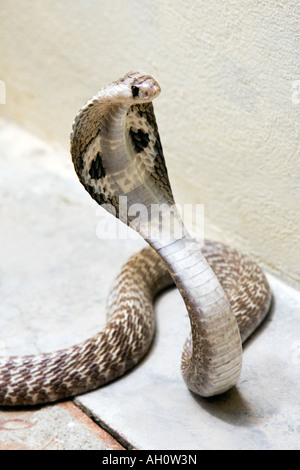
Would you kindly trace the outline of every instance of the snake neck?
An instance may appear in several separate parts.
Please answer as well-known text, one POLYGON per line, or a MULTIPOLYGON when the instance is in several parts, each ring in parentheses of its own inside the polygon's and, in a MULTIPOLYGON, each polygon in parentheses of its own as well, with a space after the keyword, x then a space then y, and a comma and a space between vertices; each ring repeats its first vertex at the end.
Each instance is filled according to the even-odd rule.
POLYGON ((219 281, 202 253, 200 243, 192 238, 187 233, 180 239, 162 243, 159 247, 156 241, 151 243, 167 265, 170 273, 185 303, 190 319, 192 335, 192 344, 184 350, 182 365, 183 376, 190 390, 202 396, 213 396, 224 392, 236 384, 241 371, 242 359, 242 349, 238 325, 226 295, 219 281))
POLYGON ((177 206, 160 205, 149 220, 148 225, 140 225, 140 233, 159 255, 168 268, 169 272, 185 303, 191 324, 192 340, 184 349, 182 361, 182 370, 183 376, 190 390, 204 397, 217 395, 226 391, 236 384, 241 373, 242 361, 242 351, 241 340, 238 325, 225 292, 219 281, 202 252, 200 242, 190 236, 176 207, 177 206))
POLYGON ((113 174, 115 178, 121 185, 120 176, 132 163, 133 159, 133 154, 131 146, 129 145, 128 132, 126 132, 126 117, 129 107, 128 105, 112 104, 109 108, 108 112, 103 115, 102 125, 100 130, 101 140, 101 153, 105 162, 105 173, 109 174, 113 174))

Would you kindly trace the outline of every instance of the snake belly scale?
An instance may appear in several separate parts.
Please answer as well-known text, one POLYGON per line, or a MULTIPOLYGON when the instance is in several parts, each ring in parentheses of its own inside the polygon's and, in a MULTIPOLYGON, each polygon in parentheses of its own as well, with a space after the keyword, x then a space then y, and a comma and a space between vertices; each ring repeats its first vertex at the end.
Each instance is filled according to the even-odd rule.
POLYGON ((176 208, 160 140, 152 102, 160 92, 159 84, 150 76, 137 72, 130 72, 122 78, 103 88, 83 106, 75 118, 71 135, 71 153, 75 170, 81 183, 95 201, 112 214, 132 227, 148 242, 149 246, 129 259, 114 282, 107 303, 107 323, 105 328, 94 336, 72 347, 49 353, 26 356, 0 357, 0 405, 30 405, 55 401, 92 390, 122 375, 140 361, 150 347, 155 329, 153 299, 161 290, 175 283, 185 303, 191 324, 191 333, 183 348, 181 369, 185 381, 190 390, 204 397, 216 395, 224 392, 236 384, 240 375, 242 362, 242 344, 260 324, 269 310, 271 295, 265 275, 257 264, 234 249, 221 243, 206 241, 203 246, 189 235, 176 208), (180 227, 180 237, 173 228, 180 227))

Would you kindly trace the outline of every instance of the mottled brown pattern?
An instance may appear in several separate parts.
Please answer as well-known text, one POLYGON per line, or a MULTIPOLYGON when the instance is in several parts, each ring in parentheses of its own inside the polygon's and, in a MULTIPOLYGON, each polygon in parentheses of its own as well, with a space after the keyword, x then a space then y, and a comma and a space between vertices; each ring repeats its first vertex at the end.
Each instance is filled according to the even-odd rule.
MULTIPOLYGON (((153 299, 161 291, 173 283, 167 268, 153 249, 148 248, 133 256, 124 266, 112 287, 107 306, 109 316, 106 329, 88 340, 65 350, 47 354, 17 358, 0 358, 0 405, 29 405, 54 401, 94 389, 118 377, 136 365, 146 353, 151 345, 155 328, 155 313, 153 309, 153 299), (126 278, 126 290, 123 282, 126 278)), ((264 275, 260 268, 248 258, 223 244, 207 241, 203 249, 205 255, 222 282, 236 316, 243 342, 249 337, 266 315, 270 300, 270 291, 264 275), (244 292, 243 278, 250 275, 256 280, 253 285, 247 288, 247 299, 242 309, 238 299, 244 292), (238 264, 243 267, 238 272, 233 268, 238 264), (259 292, 255 286, 258 281, 260 287, 259 292), (235 271, 234 277, 227 275, 235 271)), ((183 361, 189 360, 192 344, 190 337, 183 351, 183 361)))

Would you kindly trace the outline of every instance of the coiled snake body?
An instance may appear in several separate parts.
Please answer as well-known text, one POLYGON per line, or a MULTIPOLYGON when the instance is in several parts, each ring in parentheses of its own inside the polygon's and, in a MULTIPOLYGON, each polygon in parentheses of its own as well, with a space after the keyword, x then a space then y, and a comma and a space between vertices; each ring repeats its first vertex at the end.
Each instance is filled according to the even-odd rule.
POLYGON ((184 346, 182 358, 182 374, 190 390, 204 397, 223 393, 237 383, 241 371, 242 355, 242 342, 251 335, 267 314, 271 297, 269 287, 263 272, 255 263, 235 250, 220 243, 206 241, 203 247, 188 234, 176 209, 169 181, 153 109, 152 100, 160 93, 160 87, 152 77, 135 71, 104 88, 81 108, 74 121, 71 137, 71 152, 75 170, 83 186, 98 203, 137 231, 151 245, 134 256, 126 263, 114 284, 108 300, 108 318, 106 328, 91 338, 75 346, 55 352, 28 356, 0 358, 0 405, 29 405, 54 401, 94 389, 118 377, 134 366, 145 355, 151 344, 154 332, 153 298, 161 290, 175 282, 185 302, 191 325, 191 334, 184 346))

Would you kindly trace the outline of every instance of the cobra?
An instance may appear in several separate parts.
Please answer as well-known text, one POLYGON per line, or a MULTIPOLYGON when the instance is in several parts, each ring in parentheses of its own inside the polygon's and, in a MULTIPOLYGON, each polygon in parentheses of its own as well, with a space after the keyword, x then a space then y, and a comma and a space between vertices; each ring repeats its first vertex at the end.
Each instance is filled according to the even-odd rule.
POLYGON ((104 88, 81 108, 74 121, 71 136, 71 153, 75 170, 81 183, 96 202, 132 227, 148 242, 149 246, 131 258, 125 265, 113 285, 107 304, 107 323, 105 328, 94 336, 72 347, 49 353, 19 357, 1 357, 0 362, 0 405, 29 405, 54 401, 89 391, 117 378, 136 365, 147 352, 152 342, 155 326, 153 299, 164 288, 175 283, 185 303, 191 326, 191 334, 184 345, 181 368, 184 379, 189 389, 203 397, 221 394, 237 384, 242 367, 242 344, 253 332, 266 316, 272 298, 265 275, 258 265, 234 249, 221 243, 206 241, 203 246, 187 232, 176 206, 170 184, 155 117, 152 102, 160 92, 159 84, 150 76, 137 72, 132 72, 104 88))

